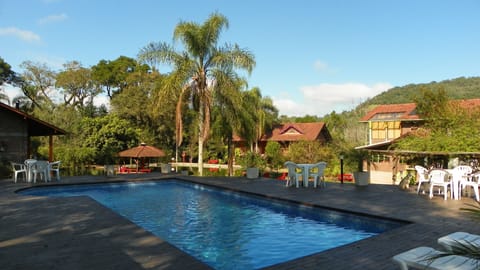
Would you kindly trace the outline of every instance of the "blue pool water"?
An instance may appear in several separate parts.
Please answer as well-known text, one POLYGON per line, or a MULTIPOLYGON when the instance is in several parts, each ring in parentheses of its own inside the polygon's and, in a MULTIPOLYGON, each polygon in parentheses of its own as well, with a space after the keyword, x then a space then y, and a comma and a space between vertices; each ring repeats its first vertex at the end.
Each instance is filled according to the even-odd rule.
POLYGON ((153 182, 108 184, 97 184, 35 188, 24 190, 21 194, 47 196, 89 196, 142 227, 216 269, 256 269, 290 260, 357 241, 403 225, 397 222, 354 215, 277 201, 175 180, 153 182))

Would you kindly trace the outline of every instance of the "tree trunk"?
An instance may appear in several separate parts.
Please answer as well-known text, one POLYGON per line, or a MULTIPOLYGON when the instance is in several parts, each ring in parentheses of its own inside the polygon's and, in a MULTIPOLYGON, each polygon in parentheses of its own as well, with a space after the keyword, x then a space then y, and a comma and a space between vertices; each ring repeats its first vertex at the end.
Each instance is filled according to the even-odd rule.
POLYGON ((205 103, 201 100, 200 99, 199 112, 199 120, 198 129, 199 127, 198 134, 198 170, 199 176, 203 176, 203 153, 204 133, 204 123, 205 119, 204 118, 204 109, 205 103))
POLYGON ((204 142, 202 136, 199 136, 198 147, 198 170, 199 176, 203 176, 203 144, 204 142))
POLYGON ((227 140, 227 151, 228 161, 227 159, 228 166, 227 173, 228 171, 228 176, 232 176, 233 174, 233 153, 232 148, 233 150, 232 144, 232 140, 230 136, 227 140))

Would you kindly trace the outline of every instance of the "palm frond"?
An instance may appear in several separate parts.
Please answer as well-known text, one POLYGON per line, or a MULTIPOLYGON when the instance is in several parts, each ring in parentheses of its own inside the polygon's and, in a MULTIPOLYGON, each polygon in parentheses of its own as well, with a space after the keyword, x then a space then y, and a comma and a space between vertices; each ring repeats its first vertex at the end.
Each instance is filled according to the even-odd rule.
POLYGON ((177 54, 172 46, 166 43, 162 42, 152 42, 147 45, 141 49, 137 56, 138 60, 143 63, 147 63, 152 66, 156 66, 160 63, 169 63, 173 61, 177 57, 177 54))
POLYGON ((460 210, 467 212, 471 217, 477 220, 480 220, 480 204, 478 201, 476 205, 472 204, 465 204, 471 208, 460 208, 460 210))
POLYGON ((455 241, 455 243, 451 245, 449 249, 446 251, 439 252, 435 254, 426 256, 421 260, 431 264, 436 260, 440 258, 451 256, 460 256, 465 257, 465 261, 470 261, 476 264, 476 269, 480 269, 480 247, 474 243, 468 242, 463 242, 455 241))

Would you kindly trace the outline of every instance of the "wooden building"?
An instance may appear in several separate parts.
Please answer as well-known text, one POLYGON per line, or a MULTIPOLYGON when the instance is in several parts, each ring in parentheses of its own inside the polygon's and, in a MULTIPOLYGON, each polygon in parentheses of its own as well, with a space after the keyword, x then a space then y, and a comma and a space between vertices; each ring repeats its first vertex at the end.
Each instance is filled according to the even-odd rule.
MULTIPOLYGON (((360 119, 366 126, 368 130, 367 144, 362 146, 356 147, 356 149, 362 149, 367 150, 371 153, 372 166, 369 166, 370 176, 370 183, 387 184, 398 184, 399 180, 395 177, 398 172, 404 171, 408 168, 407 164, 402 163, 402 156, 434 156, 445 155, 449 153, 401 151, 399 153, 390 147, 395 141, 400 140, 407 134, 423 126, 425 121, 416 113, 416 103, 407 103, 405 104, 398 104, 380 105, 368 112, 365 116, 360 119)), ((454 100, 450 102, 457 102, 461 107, 465 108, 480 107, 480 99, 470 99, 466 100, 454 100)))
POLYGON ((31 156, 30 138, 37 136, 49 136, 49 160, 53 161, 53 136, 61 135, 65 135, 67 132, 53 125, 36 118, 16 108, 0 102, 0 160, 5 161, 23 162, 23 161, 31 156))
MULTIPOLYGON (((311 123, 288 123, 276 125, 264 135, 260 139, 258 143, 259 152, 264 154, 266 145, 269 141, 273 141, 277 142, 281 145, 283 150, 287 150, 291 143, 299 141, 318 141, 323 144, 331 141, 332 138, 324 122, 313 122, 311 123)), ((234 140, 235 148, 240 148, 244 151, 248 150, 245 140, 235 135, 234 140)))

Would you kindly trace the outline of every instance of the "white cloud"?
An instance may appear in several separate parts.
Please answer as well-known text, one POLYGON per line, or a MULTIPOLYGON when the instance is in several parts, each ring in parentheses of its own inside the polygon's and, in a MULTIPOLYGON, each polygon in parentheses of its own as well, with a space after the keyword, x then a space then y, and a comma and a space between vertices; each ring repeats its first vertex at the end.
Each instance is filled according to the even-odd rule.
POLYGON ((301 87, 299 91, 299 98, 294 99, 293 97, 273 97, 274 104, 279 110, 281 115, 293 116, 316 115, 321 117, 333 111, 340 112, 352 109, 368 98, 374 97, 376 95, 393 87, 393 86, 387 83, 378 83, 371 85, 360 83, 325 84, 301 87))
POLYGON ((42 18, 38 20, 38 23, 41 24, 45 24, 59 22, 63 21, 69 18, 68 17, 65 13, 61 13, 63 14, 52 15, 45 17, 42 18))
POLYGON ((327 62, 321 60, 317 60, 313 63, 313 67, 315 71, 321 73, 334 74, 338 72, 338 70, 337 69, 330 66, 327 62))
POLYGON ((329 68, 327 63, 320 60, 318 60, 314 62, 314 69, 318 71, 325 71, 329 69, 327 68, 329 68))
POLYGON ((15 27, 7 27, 5 28, 0 28, 0 36, 13 36, 22 40, 29 42, 36 42, 40 41, 40 36, 30 31, 24 30, 19 29, 15 27))

